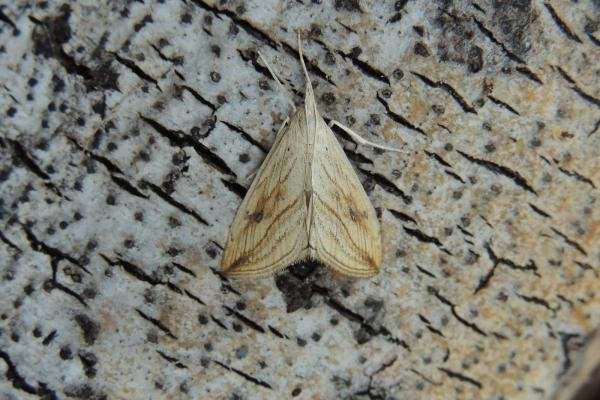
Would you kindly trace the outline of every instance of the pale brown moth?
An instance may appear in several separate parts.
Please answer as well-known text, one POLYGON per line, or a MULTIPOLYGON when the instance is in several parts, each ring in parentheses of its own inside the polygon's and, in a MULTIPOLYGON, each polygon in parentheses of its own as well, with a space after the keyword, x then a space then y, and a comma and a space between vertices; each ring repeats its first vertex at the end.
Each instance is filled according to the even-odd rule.
MULTIPOLYGON (((231 277, 259 277, 269 275, 290 265, 309 259, 315 260, 343 274, 354 277, 368 277, 377 273, 382 263, 382 242, 379 222, 374 209, 351 164, 330 128, 333 124, 348 132, 356 142, 388 150, 394 149, 374 144, 362 138, 348 128, 335 121, 328 126, 317 110, 312 85, 303 58, 300 36, 298 36, 299 57, 306 80, 304 107, 295 111, 291 119, 286 118, 269 153, 259 169, 233 220, 221 262, 221 271, 231 277)), ((278 84, 282 86, 273 71, 263 59, 278 84)))

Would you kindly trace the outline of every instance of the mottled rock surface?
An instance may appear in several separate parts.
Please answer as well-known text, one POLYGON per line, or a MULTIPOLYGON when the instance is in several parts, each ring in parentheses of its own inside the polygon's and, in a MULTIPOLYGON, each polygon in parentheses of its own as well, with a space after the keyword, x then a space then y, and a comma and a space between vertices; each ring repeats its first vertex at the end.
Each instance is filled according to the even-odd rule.
POLYGON ((317 398, 392 399, 547 399, 568 374, 600 320, 600 4, 596 1, 377 1, 373 0, 291 1, 76 1, 5 1, 0 19, 0 397, 8 399, 207 399, 317 398), (303 264, 272 278, 238 282, 223 277, 216 271, 230 223, 256 168, 260 165, 290 107, 256 54, 258 49, 292 89, 293 102, 301 103, 304 82, 297 56, 296 30, 300 30, 317 99, 325 118, 340 120, 371 140, 405 149, 402 155, 355 145, 336 131, 381 217, 386 258, 380 274, 369 280, 344 279, 317 265, 303 264))

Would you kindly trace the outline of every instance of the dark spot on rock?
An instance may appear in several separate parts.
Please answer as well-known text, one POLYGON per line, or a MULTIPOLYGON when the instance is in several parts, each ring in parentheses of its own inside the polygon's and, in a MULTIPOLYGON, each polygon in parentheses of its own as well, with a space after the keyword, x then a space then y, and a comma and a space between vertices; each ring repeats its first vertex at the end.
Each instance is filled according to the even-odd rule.
POLYGON ((570 139, 574 137, 575 135, 567 131, 562 131, 561 134, 561 138, 564 139, 570 139))
POLYGON ((34 337, 38 338, 42 336, 42 331, 40 327, 35 327, 32 333, 34 337))
POLYGON ((322 336, 319 333, 315 332, 311 335, 311 337, 315 342, 319 342, 322 336))
MULTIPOLYGON (((91 78, 85 81, 88 90, 96 88, 110 90, 119 90, 118 84, 119 74, 114 68, 111 61, 106 61, 93 71, 91 78)), ((93 106, 94 111, 104 117, 106 105, 104 101, 102 101, 93 106)))
POLYGON ((311 23, 311 28, 310 30, 311 36, 316 37, 320 36, 322 35, 322 31, 320 26, 314 23, 312 25, 311 23))
POLYGON ((413 26, 413 29, 419 36, 423 37, 424 35, 424 27, 420 25, 416 25, 418 26, 413 26))
POLYGON ((233 322, 232 326, 234 330, 234 331, 239 332, 241 332, 243 329, 242 325, 237 322, 233 322))
POLYGON ((217 101, 219 105, 222 105, 226 103, 227 101, 226 97, 223 95, 218 95, 217 97, 217 101))
POLYGON ((167 254, 172 257, 175 257, 180 254, 183 253, 183 250, 172 246, 167 249, 166 254, 167 254))
POLYGON ((123 243, 123 244, 126 248, 130 249, 134 247, 135 243, 132 239, 126 239, 123 243))
POLYGON ((199 314, 198 319, 198 320, 200 324, 205 325, 209 322, 208 317, 204 314, 199 314))
POLYGON ((490 187, 490 189, 492 193, 493 194, 497 196, 497 195, 501 194, 502 190, 502 188, 500 185, 496 184, 492 184, 490 187))
POLYGON ((144 219, 144 213, 141 211, 136 211, 134 214, 134 219, 137 221, 142 222, 144 219))
POLYGON ((259 82, 259 87, 263 90, 270 90, 271 88, 268 81, 265 79, 260 79, 259 82))
MULTIPOLYGON (((56 75, 53 75, 52 80, 54 93, 59 93, 63 91, 65 87, 65 83, 63 79, 56 75)), ((59 108, 60 112, 64 112, 66 111, 66 107, 63 102, 59 108)))
POLYGON ((361 12, 362 12, 362 9, 360 8, 360 4, 359 0, 335 0, 334 6, 337 11, 361 12))
POLYGON ((472 46, 469 50, 468 55, 468 61, 467 61, 469 72, 474 73, 479 72, 483 66, 483 51, 480 47, 476 46, 472 46))
POLYGON ((362 52, 362 50, 360 47, 356 46, 352 48, 350 52, 350 56, 353 58, 358 58, 362 52))
POLYGON ((325 92, 321 97, 322 102, 329 106, 335 103, 335 96, 334 94, 330 92, 325 92))
POLYGON ((95 289, 91 288, 85 288, 82 293, 83 296, 88 299, 92 299, 96 297, 97 293, 95 289))
POLYGON ((116 204, 116 200, 114 195, 110 194, 106 197, 106 203, 114 206, 116 204))
POLYGON ((35 24, 32 34, 33 48, 34 54, 44 56, 45 58, 58 57, 62 49, 62 45, 68 42, 71 37, 71 30, 69 24, 69 20, 71 12, 71 8, 68 4, 64 4, 59 8, 60 14, 48 17, 42 20, 42 24, 35 24))
POLYGON ((361 345, 371 340, 372 336, 368 329, 366 327, 362 327, 355 331, 353 335, 358 344, 361 345))
POLYGON ((156 297, 152 289, 148 288, 144 290, 143 298, 144 296, 144 301, 149 304, 153 304, 155 302, 156 298, 156 297))
POLYGON ((384 88, 381 92, 382 97, 386 98, 387 99, 391 98, 392 94, 392 91, 388 88, 384 88))
POLYGON ((405 7, 408 2, 408 0, 399 0, 395 2, 394 7, 395 11, 400 11, 405 7))
POLYGON ((142 20, 134 25, 134 28, 135 32, 139 32, 146 24, 154 22, 151 16, 150 15, 146 15, 142 20))
POLYGON ((209 26, 212 25, 213 19, 211 14, 205 13, 203 18, 203 22, 207 25, 209 26))
POLYGON ((249 155, 247 153, 243 153, 239 155, 238 160, 242 163, 247 163, 250 159, 249 155))
POLYGON ((15 108, 11 106, 7 111, 7 116, 9 117, 13 117, 16 113, 17 112, 16 108, 15 108))
POLYGON ((493 0, 492 5, 494 11, 491 17, 491 24, 494 28, 495 34, 498 40, 506 45, 511 51, 521 55, 527 53, 531 46, 530 31, 530 24, 534 19, 532 3, 530 0, 493 0))
POLYGON ((368 124, 369 125, 375 126, 379 126, 381 124, 381 120, 379 115, 377 114, 370 114, 368 124))
POLYGON ((457 190, 452 193, 452 198, 455 200, 459 200, 461 197, 462 199, 463 191, 461 190, 457 190))
POLYGON ((82 255, 78 258, 78 262, 84 266, 89 264, 90 260, 88 256, 86 255, 82 255))
POLYGON ((213 82, 217 83, 221 80, 221 76, 218 72, 214 71, 213 70, 210 74, 210 77, 213 82))
POLYGON ((292 397, 297 397, 301 392, 301 388, 297 387, 293 389, 291 393, 292 397))
POLYGON ((384 304, 383 300, 378 300, 371 296, 369 296, 365 299, 364 303, 365 307, 369 308, 370 309, 374 312, 378 312, 382 309, 384 304))
POLYGON ((182 225, 181 221, 177 218, 173 216, 170 216, 168 219, 169 226, 172 228, 174 228, 178 227, 182 225))
POLYGON ((443 114, 445 111, 445 109, 443 105, 437 104, 435 104, 431 107, 434 112, 435 113, 439 115, 443 114))
POLYGON ((81 313, 74 316, 75 321, 78 325, 82 331, 85 343, 88 345, 92 345, 96 340, 98 336, 100 331, 100 327, 98 323, 94 321, 88 316, 85 314, 81 313))
POLYGON ((188 13, 186 13, 181 16, 180 21, 185 24, 188 24, 192 22, 192 15, 188 13))
POLYGON ((404 77, 404 73, 403 71, 399 69, 395 69, 392 74, 392 75, 396 80, 400 80, 404 77))
POLYGON ((478 260, 479 259, 479 255, 478 254, 473 252, 474 251, 468 251, 465 255, 464 259, 466 264, 469 265, 475 264, 478 260))
POLYGON ((146 336, 147 341, 151 343, 156 344, 158 343, 158 333, 154 330, 152 330, 148 332, 146 336))
POLYGON ((327 52, 325 55, 325 64, 332 66, 336 64, 336 60, 335 55, 331 52, 327 52))
POLYGON ((236 7, 236 13, 239 15, 241 15, 245 13, 246 11, 245 5, 243 4, 241 4, 236 7))
POLYGON ((236 358, 241 359, 245 358, 247 356, 248 352, 248 347, 245 345, 241 345, 235 352, 236 358))
POLYGON ((76 213, 75 211, 74 217, 75 221, 80 221, 83 217, 81 213, 77 211, 76 213))
POLYGON ((106 400, 108 399, 107 395, 102 392, 98 392, 93 389, 89 384, 85 384, 81 385, 69 385, 65 387, 63 391, 67 397, 70 397, 83 400, 106 400))
POLYGON ((490 142, 489 143, 485 145, 485 150, 487 153, 491 153, 495 151, 496 149, 496 147, 494 143, 490 142))
POLYGON ((97 357, 91 352, 83 350, 80 350, 78 354, 80 360, 84 368, 85 373, 87 377, 92 377, 96 375, 96 370, 94 367, 97 363, 97 357))
POLYGON ((221 53, 221 49, 218 45, 214 44, 212 45, 211 46, 211 51, 216 57, 220 57, 221 53))
POLYGON ((420 56, 424 57, 428 57, 430 56, 430 52, 428 48, 424 43, 419 41, 415 44, 414 49, 414 53, 420 56))
POLYGON ((205 251, 208 256, 212 259, 214 259, 217 257, 218 253, 216 248, 212 246, 208 246, 205 251))
POLYGON ((23 298, 19 297, 13 301, 13 306, 16 310, 17 309, 23 304, 23 298))
POLYGON ((35 289, 31 283, 29 284, 27 284, 23 289, 23 290, 26 295, 30 295, 35 289))
POLYGON ((187 162, 188 161, 190 157, 186 154, 185 150, 181 149, 172 155, 172 163, 179 166, 187 162))
POLYGON ((69 346, 67 345, 65 345, 60 348, 59 355, 61 359, 66 360, 72 359, 73 355, 71 350, 69 346))
POLYGON ((66 221, 62 221, 59 223, 59 227, 63 230, 67 228, 68 227, 68 223, 66 221))
POLYGON ((233 36, 237 35, 239 33, 239 29, 236 24, 232 21, 229 26, 229 28, 228 33, 233 36))

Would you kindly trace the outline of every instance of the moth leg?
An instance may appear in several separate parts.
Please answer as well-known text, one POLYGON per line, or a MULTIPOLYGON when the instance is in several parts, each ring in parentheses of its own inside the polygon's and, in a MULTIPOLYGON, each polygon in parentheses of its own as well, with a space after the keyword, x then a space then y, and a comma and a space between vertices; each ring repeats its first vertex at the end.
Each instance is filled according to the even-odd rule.
POLYGON ((384 150, 393 151, 401 153, 405 152, 403 150, 391 147, 376 144, 376 143, 369 141, 365 139, 348 127, 347 127, 335 120, 330 120, 329 127, 337 126, 338 127, 350 135, 353 140, 359 144, 367 145, 372 147, 377 148, 384 150))
POLYGON ((259 57, 271 75, 278 85, 280 90, 284 93, 289 104, 291 105, 293 113, 297 112, 296 111, 296 108, 292 100, 291 101, 292 97, 287 89, 278 78, 266 60, 258 50, 257 52, 259 57))
POLYGON ((278 131, 276 137, 278 137, 284 129, 289 122, 289 117, 290 116, 286 117, 278 131))

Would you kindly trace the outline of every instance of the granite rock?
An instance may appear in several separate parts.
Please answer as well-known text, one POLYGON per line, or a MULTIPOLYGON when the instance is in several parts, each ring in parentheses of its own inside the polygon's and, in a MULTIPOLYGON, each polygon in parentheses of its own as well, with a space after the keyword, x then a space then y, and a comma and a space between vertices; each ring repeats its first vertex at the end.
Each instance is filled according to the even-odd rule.
POLYGON ((600 320, 600 7, 597 2, 335 0, 329 1, 190 0, 79 2, 15 0, 0 7, 0 394, 7 399, 49 398, 114 399, 212 398, 217 399, 312 398, 546 399, 565 383, 600 320), (259 167, 291 107, 257 56, 259 50, 291 89, 292 101, 301 105, 304 82, 297 55, 296 32, 302 33, 307 64, 323 117, 341 121, 371 140, 405 150, 400 155, 359 146, 335 131, 381 217, 385 254, 382 271, 370 280, 344 278, 308 262, 266 279, 232 282, 217 272, 229 225, 255 171, 259 167))

